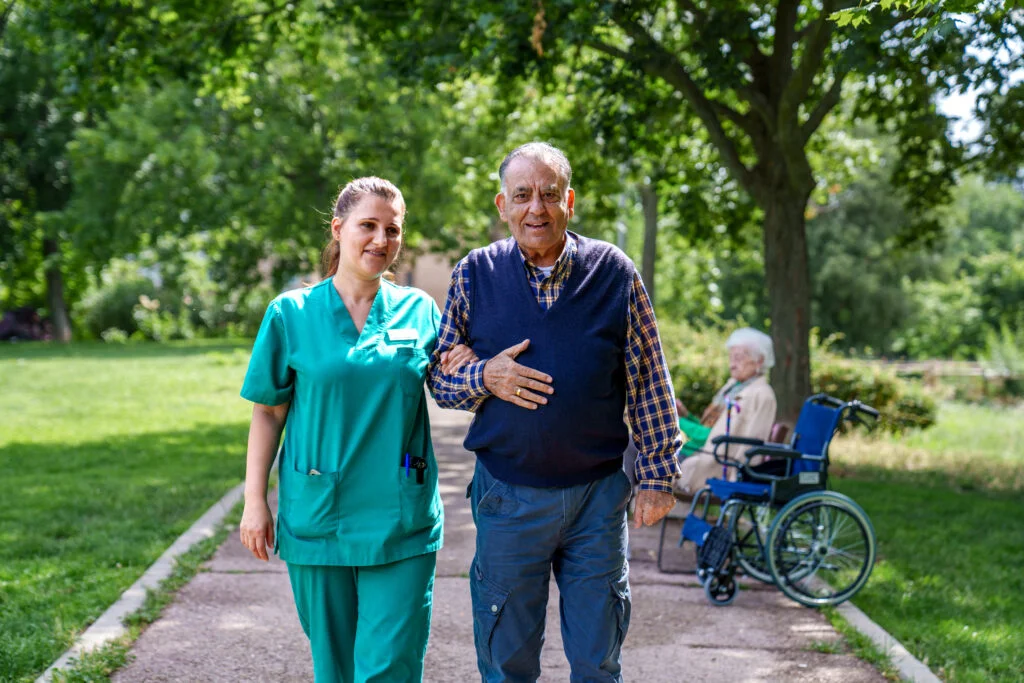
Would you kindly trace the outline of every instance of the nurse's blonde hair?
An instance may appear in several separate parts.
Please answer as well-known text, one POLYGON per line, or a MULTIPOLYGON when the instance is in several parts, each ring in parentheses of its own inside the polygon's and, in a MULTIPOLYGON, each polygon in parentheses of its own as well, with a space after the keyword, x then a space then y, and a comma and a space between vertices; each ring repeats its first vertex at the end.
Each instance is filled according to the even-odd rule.
MULTIPOLYGON (((354 208, 365 196, 370 195, 376 196, 390 203, 397 201, 401 204, 401 212, 404 217, 406 207, 402 193, 394 184, 385 179, 374 176, 370 176, 354 179, 341 189, 335 203, 332 216, 344 221, 354 208)), ((323 251, 321 259, 321 269, 324 279, 332 277, 337 273, 340 260, 340 246, 332 234, 330 241, 323 251)))

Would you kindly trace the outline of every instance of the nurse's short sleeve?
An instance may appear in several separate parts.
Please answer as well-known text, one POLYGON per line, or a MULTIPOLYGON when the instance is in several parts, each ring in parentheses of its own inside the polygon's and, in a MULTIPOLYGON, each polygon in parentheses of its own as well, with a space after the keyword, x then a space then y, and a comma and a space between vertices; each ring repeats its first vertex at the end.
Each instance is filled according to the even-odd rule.
POLYGON ((255 403, 272 406, 280 405, 291 399, 294 383, 294 371, 288 364, 287 342, 280 310, 275 302, 268 307, 256 338, 241 392, 242 397, 255 403))

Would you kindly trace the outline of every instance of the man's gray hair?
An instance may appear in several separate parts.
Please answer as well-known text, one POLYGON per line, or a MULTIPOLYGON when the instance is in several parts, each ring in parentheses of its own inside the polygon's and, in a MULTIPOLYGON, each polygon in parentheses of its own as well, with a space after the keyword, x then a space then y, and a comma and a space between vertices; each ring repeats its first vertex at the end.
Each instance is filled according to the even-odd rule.
POLYGON ((734 347, 743 347, 749 350, 756 356, 760 356, 763 362, 762 371, 766 371, 774 366, 775 358, 771 336, 752 328, 746 327, 735 330, 728 338, 725 345, 728 350, 734 347))
POLYGON ((552 165, 558 174, 565 182, 565 190, 571 186, 572 171, 571 166, 565 154, 558 148, 548 143, 535 141, 521 145, 508 153, 501 163, 498 171, 502 193, 506 192, 505 175, 509 164, 515 159, 521 157, 527 157, 539 159, 552 165))

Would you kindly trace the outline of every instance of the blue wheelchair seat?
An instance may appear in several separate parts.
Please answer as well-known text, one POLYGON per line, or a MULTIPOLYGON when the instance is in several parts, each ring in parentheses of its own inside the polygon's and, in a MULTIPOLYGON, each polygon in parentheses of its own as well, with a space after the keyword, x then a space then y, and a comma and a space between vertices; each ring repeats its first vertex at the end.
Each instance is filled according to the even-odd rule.
POLYGON ((713 495, 723 501, 732 498, 740 498, 748 500, 767 500, 771 492, 771 485, 767 483, 748 482, 740 481, 733 482, 722 479, 715 478, 706 480, 706 485, 710 487, 713 495))

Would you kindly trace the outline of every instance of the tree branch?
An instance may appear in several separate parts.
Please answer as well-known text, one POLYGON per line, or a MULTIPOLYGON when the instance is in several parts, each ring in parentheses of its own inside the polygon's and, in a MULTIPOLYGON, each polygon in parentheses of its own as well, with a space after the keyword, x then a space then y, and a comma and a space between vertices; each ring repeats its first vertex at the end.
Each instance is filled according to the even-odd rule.
POLYGON ((780 127, 793 124, 800 104, 804 100, 814 82, 814 78, 821 66, 832 35, 833 23, 828 17, 834 10, 836 4, 834 0, 824 0, 821 14, 815 22, 807 40, 800 63, 786 85, 780 100, 778 114, 780 127))
POLYGON ((801 138, 804 145, 820 126, 826 115, 840 102, 842 83, 846 76, 846 72, 837 72, 834 76, 833 83, 817 103, 807 120, 801 126, 801 138))
POLYGON ((614 58, 629 62, 633 61, 632 55, 628 52, 619 48, 615 47, 596 39, 591 39, 586 41, 586 45, 596 50, 614 58))
POLYGON ((2 16, 0 16, 0 38, 2 38, 7 26, 10 15, 17 3, 16 0, 11 0, 4 8, 2 16))
MULTIPOLYGON (((643 54, 632 51, 624 58, 648 74, 660 78, 678 90, 689 103, 704 124, 711 140, 721 154, 723 161, 740 184, 752 192, 755 185, 755 179, 751 171, 742 162, 735 144, 723 128, 716 109, 716 104, 709 100, 677 58, 651 37, 643 26, 628 17, 620 16, 612 18, 634 41, 634 47, 643 50, 643 54)), ((621 53, 616 47, 611 49, 621 53)))
POLYGON ((771 73, 772 83, 771 94, 776 101, 783 91, 785 84, 789 81, 792 70, 793 46, 795 42, 795 29, 799 0, 780 0, 776 10, 776 15, 774 27, 774 44, 771 73))

